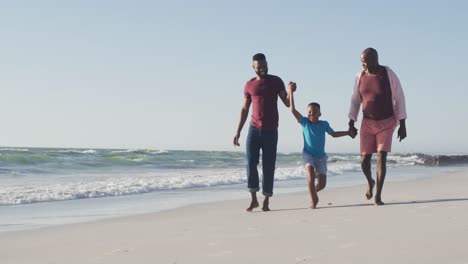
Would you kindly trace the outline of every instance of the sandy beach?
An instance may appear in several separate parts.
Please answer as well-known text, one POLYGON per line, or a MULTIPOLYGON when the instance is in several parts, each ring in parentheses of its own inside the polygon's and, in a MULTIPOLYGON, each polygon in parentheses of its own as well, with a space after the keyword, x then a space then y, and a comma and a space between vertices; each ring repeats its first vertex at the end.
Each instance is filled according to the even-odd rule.
MULTIPOLYGON (((80 224, 74 224, 29 231, 5 233, 0 235, 0 264, 36 263, 182 263, 380 263, 468 263, 467 243, 468 239, 468 173, 457 173, 406 182, 389 182, 385 185, 383 197, 386 206, 376 207, 364 198, 365 186, 327 189, 320 193, 319 209, 313 210, 307 208, 309 202, 308 193, 303 193, 273 196, 271 207, 273 211, 265 213, 258 210, 248 214, 244 209, 248 204, 248 192, 246 199, 197 205, 163 212, 80 224)), ((389 171, 387 178, 393 174, 389 171)))

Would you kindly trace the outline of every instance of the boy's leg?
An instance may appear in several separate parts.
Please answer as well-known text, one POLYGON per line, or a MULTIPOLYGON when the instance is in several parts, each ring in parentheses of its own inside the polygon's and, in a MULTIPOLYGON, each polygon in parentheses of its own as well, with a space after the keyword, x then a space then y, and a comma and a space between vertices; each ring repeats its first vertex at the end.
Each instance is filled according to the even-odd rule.
POLYGON ((326 185, 327 164, 327 157, 323 158, 314 160, 315 171, 317 180, 316 191, 318 192, 324 189, 326 185))
POLYGON ((314 179, 315 181, 315 178, 314 167, 310 166, 306 166, 305 168, 308 176, 308 185, 309 191, 311 198, 312 202, 311 203, 311 208, 314 209, 315 209, 317 205, 319 200, 315 186, 314 179))
POLYGON ((263 211, 270 211, 269 204, 269 199, 273 194, 274 178, 274 174, 276 163, 277 147, 278 135, 277 130, 272 130, 270 131, 262 131, 262 161, 263 175, 262 182, 263 194, 265 197, 262 208, 263 211))
POLYGON ((316 191, 318 192, 324 189, 326 185, 327 177, 326 179, 326 174, 317 174, 317 178, 316 191))
POLYGON ((250 206, 245 210, 250 211, 259 206, 257 198, 256 193, 259 189, 259 177, 258 173, 257 166, 259 162, 260 149, 259 134, 257 129, 253 127, 250 127, 247 138, 246 145, 247 169, 248 191, 251 192, 251 201, 250 206))

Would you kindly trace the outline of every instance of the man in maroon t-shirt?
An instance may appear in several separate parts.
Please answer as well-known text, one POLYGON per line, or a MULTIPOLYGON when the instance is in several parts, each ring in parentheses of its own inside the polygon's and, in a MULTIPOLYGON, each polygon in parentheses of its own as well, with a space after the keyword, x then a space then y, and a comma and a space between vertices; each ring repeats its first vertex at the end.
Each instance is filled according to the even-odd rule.
POLYGON ((251 194, 252 199, 250 205, 246 210, 250 212, 259 205, 256 194, 259 190, 259 177, 257 167, 259 163, 260 149, 262 150, 262 159, 263 175, 262 182, 263 194, 265 198, 262 209, 264 211, 269 211, 269 199, 273 194, 273 186, 277 147, 278 135, 277 131, 279 118, 277 104, 278 95, 285 105, 289 108, 289 97, 286 91, 284 83, 279 77, 268 74, 268 68, 266 59, 264 54, 258 53, 253 56, 253 68, 257 75, 246 83, 244 90, 244 101, 236 134, 233 141, 235 146, 240 146, 239 142, 240 134, 248 115, 251 103, 253 107, 252 115, 246 144, 248 189, 251 194))

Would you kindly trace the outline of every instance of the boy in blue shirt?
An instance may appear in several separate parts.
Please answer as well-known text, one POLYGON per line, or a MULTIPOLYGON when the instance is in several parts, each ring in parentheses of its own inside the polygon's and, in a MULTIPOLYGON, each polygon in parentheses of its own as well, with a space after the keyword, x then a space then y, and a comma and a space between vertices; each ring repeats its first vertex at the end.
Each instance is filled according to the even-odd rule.
POLYGON ((325 152, 325 133, 327 133, 333 137, 338 137, 347 136, 354 137, 356 134, 350 130, 346 131, 334 131, 330 126, 328 122, 323 120, 318 120, 321 115, 319 103, 310 103, 308 106, 308 117, 303 117, 295 108, 293 92, 296 90, 296 83, 292 82, 289 82, 288 87, 290 94, 290 107, 291 111, 303 129, 304 146, 303 155, 305 169, 308 176, 308 185, 311 198, 311 208, 315 209, 319 200, 317 192, 323 189, 326 184, 327 162, 327 156, 325 152), (315 187, 314 182, 317 176, 317 184, 315 187))

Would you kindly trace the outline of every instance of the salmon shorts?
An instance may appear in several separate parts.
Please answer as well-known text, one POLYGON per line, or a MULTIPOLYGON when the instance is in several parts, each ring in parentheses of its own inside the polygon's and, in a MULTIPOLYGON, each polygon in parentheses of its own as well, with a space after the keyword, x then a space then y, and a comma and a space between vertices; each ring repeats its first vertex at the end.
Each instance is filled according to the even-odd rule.
POLYGON ((361 154, 370 154, 382 151, 387 152, 391 152, 392 138, 395 129, 397 125, 397 121, 393 115, 392 117, 382 120, 373 120, 365 118, 362 119, 361 129, 360 134, 360 146, 361 154))

